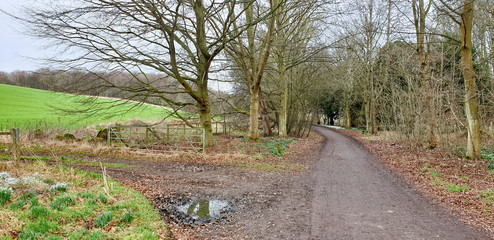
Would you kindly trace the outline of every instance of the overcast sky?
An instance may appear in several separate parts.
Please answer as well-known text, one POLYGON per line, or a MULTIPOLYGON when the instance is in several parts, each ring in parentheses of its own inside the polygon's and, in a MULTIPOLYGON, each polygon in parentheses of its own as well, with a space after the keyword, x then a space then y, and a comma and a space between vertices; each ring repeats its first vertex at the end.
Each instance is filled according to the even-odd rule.
MULTIPOLYGON (((41 49, 42 44, 38 43, 33 39, 20 33, 22 30, 22 26, 12 19, 4 14, 0 12, 0 71, 10 72, 17 70, 35 70, 44 66, 28 58, 39 58, 43 55, 41 49)), ((16 6, 19 6, 22 1, 16 0, 0 0, 0 9, 9 12, 16 13, 16 6)))

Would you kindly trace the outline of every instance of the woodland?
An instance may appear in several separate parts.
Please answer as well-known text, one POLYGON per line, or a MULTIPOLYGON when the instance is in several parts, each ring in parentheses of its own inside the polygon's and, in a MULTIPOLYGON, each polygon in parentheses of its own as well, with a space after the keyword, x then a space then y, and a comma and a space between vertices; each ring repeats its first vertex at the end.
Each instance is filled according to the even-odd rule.
POLYGON ((494 105, 494 2, 489 0, 366 0, 362 1, 316 0, 282 0, 210 1, 144 0, 134 1, 78 0, 74 1, 39 1, 23 9, 23 15, 11 16, 24 24, 26 34, 45 40, 57 53, 45 60, 47 68, 32 72, 0 72, 0 83, 80 94, 117 97, 168 106, 177 110, 197 113, 202 127, 206 130, 206 145, 213 146, 211 118, 221 117, 244 123, 251 139, 273 135, 285 136, 289 135, 304 136, 312 124, 337 124, 347 128, 357 128, 370 135, 391 132, 396 137, 430 149, 461 139, 468 158, 481 158, 482 141, 494 137, 493 121, 494 105))

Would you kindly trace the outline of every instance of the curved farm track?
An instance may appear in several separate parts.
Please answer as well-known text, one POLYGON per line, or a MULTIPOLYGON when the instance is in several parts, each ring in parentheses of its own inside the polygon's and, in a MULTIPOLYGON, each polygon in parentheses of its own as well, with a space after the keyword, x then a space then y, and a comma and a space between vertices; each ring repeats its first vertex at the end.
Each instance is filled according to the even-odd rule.
POLYGON ((299 157, 298 162, 309 166, 309 172, 283 173, 264 172, 228 166, 170 162, 132 161, 117 161, 121 163, 137 165, 139 168, 109 168, 108 172, 111 177, 141 192, 154 202, 158 210, 162 205, 164 200, 174 198, 188 198, 201 197, 227 199, 233 199, 236 206, 233 214, 228 218, 202 226, 181 225, 171 221, 170 229, 173 237, 179 239, 491 239, 489 235, 466 225, 441 208, 432 204, 404 181, 385 167, 357 141, 328 129, 317 127, 316 129, 325 139, 320 150, 299 157))

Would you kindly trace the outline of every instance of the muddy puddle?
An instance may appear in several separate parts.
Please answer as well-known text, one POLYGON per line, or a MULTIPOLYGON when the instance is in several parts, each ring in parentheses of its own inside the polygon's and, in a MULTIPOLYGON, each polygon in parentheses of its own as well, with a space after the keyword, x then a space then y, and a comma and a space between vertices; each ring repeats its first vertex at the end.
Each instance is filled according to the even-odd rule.
POLYGON ((181 224, 198 225, 222 221, 231 217, 236 208, 236 201, 233 199, 217 199, 209 197, 199 198, 192 198, 175 196, 171 197, 161 197, 160 199, 156 199, 157 207, 159 209, 162 216, 170 220, 181 224))
POLYGON ((222 200, 213 200, 201 199, 196 201, 190 201, 182 205, 176 206, 177 210, 195 219, 219 218, 223 215, 229 210, 231 205, 228 201, 222 200))

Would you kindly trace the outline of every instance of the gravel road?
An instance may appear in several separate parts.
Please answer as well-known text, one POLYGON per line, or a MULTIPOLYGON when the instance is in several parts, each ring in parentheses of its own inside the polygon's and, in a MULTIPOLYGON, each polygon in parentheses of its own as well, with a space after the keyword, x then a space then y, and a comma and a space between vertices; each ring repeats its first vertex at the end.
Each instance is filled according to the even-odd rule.
POLYGON ((457 239, 489 239, 488 235, 471 228, 458 220, 442 209, 432 204, 426 199, 416 192, 406 183, 392 173, 356 141, 326 128, 317 127, 316 130, 323 135, 326 139, 321 151, 320 159, 315 164, 310 178, 313 183, 310 219, 310 236, 300 236, 300 238, 315 239, 457 239))

